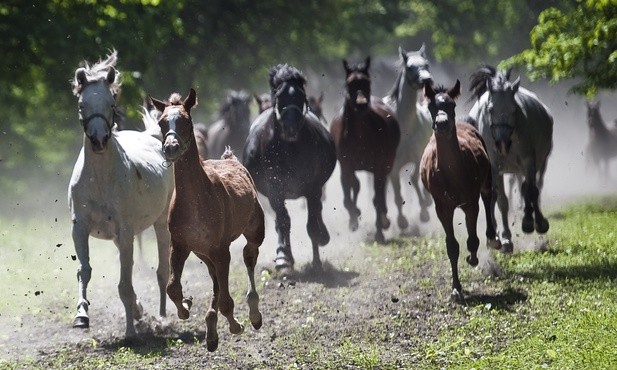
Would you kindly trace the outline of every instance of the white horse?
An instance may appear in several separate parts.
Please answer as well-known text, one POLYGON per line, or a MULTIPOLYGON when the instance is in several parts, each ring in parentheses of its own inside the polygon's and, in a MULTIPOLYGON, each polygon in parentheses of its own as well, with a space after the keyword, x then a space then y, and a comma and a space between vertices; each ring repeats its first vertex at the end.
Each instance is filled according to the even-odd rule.
POLYGON ((402 213, 403 199, 401 195, 400 174, 402 168, 410 162, 413 166, 412 172, 408 177, 418 196, 420 208, 420 219, 425 222, 429 219, 427 207, 432 203, 431 196, 420 186, 419 177, 419 166, 424 149, 432 134, 432 120, 426 104, 423 100, 418 102, 418 91, 422 92, 425 82, 433 81, 429 69, 429 65, 425 55, 425 44, 417 51, 408 52, 399 47, 402 67, 392 88, 383 101, 391 107, 395 112, 400 125, 401 138, 393 168, 389 176, 393 186, 395 201, 398 211, 397 222, 401 230, 406 229, 409 224, 406 218, 402 213))
POLYGON ((115 68, 118 53, 114 50, 105 59, 90 67, 87 63, 76 70, 72 84, 74 93, 78 98, 79 118, 84 130, 84 142, 73 171, 68 191, 69 206, 72 220, 72 235, 79 264, 77 275, 79 288, 77 311, 73 327, 89 328, 87 289, 92 270, 89 260, 89 236, 114 241, 119 251, 121 268, 118 289, 126 314, 126 337, 136 336, 133 320, 141 318, 142 310, 133 288, 132 279, 134 236, 153 224, 157 238, 159 263, 156 274, 160 291, 160 315, 164 316, 166 312, 166 294, 165 289, 169 274, 168 255, 170 236, 167 227, 167 216, 169 200, 173 189, 173 175, 166 165, 163 156, 160 129, 149 115, 144 115, 145 131, 117 131, 114 126, 115 110, 115 98, 119 90, 119 73, 115 68))

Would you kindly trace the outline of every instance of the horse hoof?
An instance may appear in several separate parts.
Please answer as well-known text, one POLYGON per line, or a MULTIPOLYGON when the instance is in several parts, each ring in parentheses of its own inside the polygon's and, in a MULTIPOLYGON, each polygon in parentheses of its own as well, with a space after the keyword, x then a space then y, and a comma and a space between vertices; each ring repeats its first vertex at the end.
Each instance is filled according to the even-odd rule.
POLYGON ((399 229, 404 230, 408 228, 409 226, 408 220, 403 215, 399 215, 397 219, 397 224, 398 222, 399 229))
POLYGON ((214 338, 210 338, 206 339, 206 346, 208 351, 210 352, 214 352, 218 348, 218 344, 219 340, 218 339, 218 335, 214 338))
POLYGON ((477 266, 479 262, 477 256, 473 256, 471 255, 466 257, 466 262, 473 267, 477 266))
POLYGON ((420 220, 423 222, 427 222, 431 219, 430 218, 428 211, 426 209, 422 209, 420 213, 420 220))
POLYGON ((460 289, 454 288, 450 296, 450 299, 455 302, 459 303, 463 301, 462 288, 460 289))
POLYGON ((258 310, 257 312, 249 314, 249 318, 252 325, 255 330, 259 330, 262 326, 262 316, 260 312, 258 310))
POLYGON ((541 221, 535 223, 534 226, 537 233, 543 234, 547 232, 549 228, 549 224, 548 220, 544 219, 539 220, 541 221))
POLYGON ((378 230, 378 231, 375 236, 375 241, 379 244, 385 244, 385 240, 384 236, 382 232, 378 230))
POLYGON ((89 317, 85 316, 78 316, 74 318, 73 327, 75 328, 89 328, 89 317))
POLYGON ((512 241, 508 240, 505 241, 501 243, 502 247, 501 249, 502 253, 507 254, 509 254, 513 252, 513 245, 512 241))
POLYGON ((138 299, 135 303, 135 304, 133 307, 133 316, 134 320, 139 320, 142 318, 143 314, 143 307, 140 301, 138 299))
POLYGON ((527 234, 529 234, 533 232, 534 230, 534 223, 533 218, 529 217, 524 217, 522 221, 522 231, 527 234))
POLYGON ((496 239, 488 239, 487 241, 487 245, 488 249, 492 249, 499 250, 502 248, 502 245, 498 238, 494 238, 496 239))
POLYGON ((235 323, 231 324, 230 325, 229 329, 231 334, 236 334, 234 335, 242 334, 244 331, 244 325, 243 325, 236 321, 235 323))
POLYGON ((356 218, 351 218, 349 222, 349 229, 353 232, 357 230, 359 225, 358 224, 358 219, 356 218))

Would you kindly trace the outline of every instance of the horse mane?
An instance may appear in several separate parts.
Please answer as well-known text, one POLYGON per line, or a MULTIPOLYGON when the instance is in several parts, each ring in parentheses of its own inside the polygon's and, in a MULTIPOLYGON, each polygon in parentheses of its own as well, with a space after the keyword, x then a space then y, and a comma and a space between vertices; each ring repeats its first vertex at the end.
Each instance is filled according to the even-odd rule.
POLYGON ((271 68, 269 72, 269 82, 271 89, 272 95, 274 95, 279 86, 284 82, 291 80, 295 80, 301 83, 303 87, 306 83, 306 78, 301 71, 287 64, 279 64, 276 66, 271 68))
POLYGON ((471 74, 469 91, 472 91, 472 96, 467 100, 470 101, 474 99, 479 100, 483 94, 487 91, 487 81, 493 80, 497 86, 502 87, 509 81, 512 69, 511 67, 504 71, 499 71, 493 66, 484 63, 478 70, 471 74))
MULTIPOLYGON (((390 91, 386 95, 395 101, 398 97, 400 92, 400 83, 403 76, 403 71, 399 71, 394 84, 390 91)), ((402 61, 399 62, 402 64, 402 61)))
POLYGON ((177 93, 172 93, 168 101, 172 105, 182 105, 182 102, 181 95, 177 93))
MULTIPOLYGON (((115 81, 109 85, 110 91, 115 98, 120 93, 121 79, 121 73, 115 68, 118 58, 116 49, 112 49, 105 60, 100 59, 95 65, 90 66, 89 62, 85 60, 80 63, 80 67, 84 70, 88 83, 100 81, 106 79, 111 68, 115 70, 115 81)), ((85 86, 75 79, 70 80, 73 87, 73 93, 77 96, 82 92, 85 86)))

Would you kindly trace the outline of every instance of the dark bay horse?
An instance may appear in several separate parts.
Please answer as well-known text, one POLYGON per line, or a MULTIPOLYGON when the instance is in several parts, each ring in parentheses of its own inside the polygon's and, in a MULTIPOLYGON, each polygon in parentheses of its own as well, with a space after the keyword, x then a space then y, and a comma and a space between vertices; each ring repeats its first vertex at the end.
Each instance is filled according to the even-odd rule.
POLYGON ((421 159, 421 174, 422 182, 434 199, 436 212, 446 234, 446 246, 452 272, 452 297, 457 300, 462 299, 462 289, 458 274, 459 245, 454 234, 453 217, 455 208, 459 207, 465 212, 465 221, 468 235, 467 248, 470 253, 466 260, 472 267, 478 264, 477 252, 479 244, 477 233, 477 221, 479 210, 479 197, 483 201, 487 223, 486 236, 489 247, 500 248, 493 221, 491 201, 492 193, 492 182, 491 167, 486 146, 480 134, 475 127, 465 122, 457 123, 455 115, 455 100, 460 94, 460 83, 457 79, 455 86, 449 89, 440 86, 434 90, 429 82, 425 86, 425 94, 428 99, 428 106, 432 119, 433 133, 421 159))
POLYGON ((431 197, 420 186, 419 176, 420 172, 419 166, 423 151, 432 133, 431 126, 431 118, 424 100, 422 92, 425 83, 432 81, 432 76, 429 70, 429 63, 425 54, 425 47, 424 43, 418 51, 406 51, 399 46, 400 62, 400 70, 393 86, 387 96, 382 99, 393 109, 400 124, 401 138, 393 167, 389 177, 393 186, 395 203, 398 210, 397 222, 400 229, 404 231, 408 226, 408 219, 402 214, 403 199, 401 192, 401 178, 404 184, 409 182, 416 191, 420 208, 420 221, 429 221, 428 207, 431 203, 431 197), (403 177, 400 171, 408 164, 414 165, 411 174, 403 177))
POLYGON ((597 167, 601 178, 605 179, 609 178, 610 167, 609 164, 611 159, 617 156, 617 126, 610 128, 606 125, 601 115, 600 108, 600 101, 596 102, 587 102, 587 122, 589 130, 589 136, 585 151, 588 163, 597 167))
POLYGON ((279 64, 270 70, 269 75, 273 106, 267 109, 257 117, 253 123, 244 148, 244 164, 254 178, 258 190, 267 197, 276 215, 275 225, 278 236, 278 245, 275 263, 276 268, 283 274, 291 273, 294 263, 290 240, 290 217, 285 205, 285 199, 306 198, 308 214, 307 230, 312 243, 313 257, 312 265, 319 270, 321 266, 319 247, 328 244, 330 237, 322 218, 322 188, 333 172, 336 162, 335 148, 331 136, 315 115, 308 109, 305 89, 306 79, 300 71, 293 67, 279 64))
MULTIPOLYGON (((107 58, 91 66, 86 62, 84 67, 77 68, 72 82, 73 92, 78 98, 79 118, 83 132, 83 145, 74 167, 68 190, 68 195, 72 226, 72 236, 79 265, 77 275, 79 289, 76 315, 73 327, 88 328, 90 323, 88 311, 90 304, 86 293, 92 275, 89 236, 113 241, 119 251, 120 269, 119 295, 125 309, 126 326, 125 337, 132 337, 136 335, 134 320, 138 320, 144 312, 133 288, 132 274, 133 268, 134 236, 150 226, 154 226, 158 248, 158 266, 156 271, 160 297, 159 313, 163 317, 166 313, 165 285, 169 275, 168 254, 170 236, 167 227, 167 206, 173 190, 173 174, 164 164, 164 158, 161 149, 161 132, 149 115, 144 115, 144 131, 125 130, 119 131, 115 129, 116 114, 115 109, 116 99, 120 86, 120 72, 115 69, 118 54, 114 50, 107 58)), ((100 302, 104 306, 108 303, 100 302)))
POLYGON ((501 242, 504 252, 511 252, 513 248, 508 220, 509 205, 504 186, 503 175, 509 173, 524 176, 521 188, 521 193, 524 199, 524 215, 522 221, 522 229, 526 234, 535 231, 542 234, 549 230, 549 223, 540 210, 540 195, 543 185, 547 162, 552 148, 553 118, 548 109, 534 93, 520 86, 520 77, 513 82, 509 81, 510 71, 497 71, 494 67, 485 65, 471 75, 471 84, 470 89, 477 100, 470 111, 468 120, 477 124, 488 150, 492 166, 493 184, 493 208, 496 201, 500 209, 502 223, 501 242))
POLYGON ((371 96, 371 82, 369 72, 370 60, 368 56, 363 64, 349 65, 347 61, 343 59, 343 64, 346 74, 345 102, 343 108, 334 118, 331 123, 330 129, 336 145, 337 155, 341 168, 341 179, 344 197, 344 204, 350 215, 349 227, 353 231, 357 230, 360 211, 356 204, 360 187, 360 183, 354 172, 362 170, 374 173, 374 196, 373 201, 376 211, 376 229, 375 240, 381 243, 385 241, 382 229, 386 229, 391 225, 387 215, 387 209, 385 193, 387 177, 392 168, 400 138, 400 132, 398 123, 393 112, 381 99, 371 96))
POLYGON ((250 126, 250 95, 244 91, 236 91, 232 90, 227 93, 226 98, 222 101, 219 109, 220 119, 218 120, 209 127, 206 138, 208 155, 212 158, 219 158, 225 152, 225 148, 229 145, 234 152, 241 154, 250 126))
MULTIPOLYGON (((309 95, 307 99, 309 109, 315 114, 322 123, 327 124, 327 120, 323 114, 323 107, 322 107, 324 96, 323 92, 318 96, 309 95)), ((271 98, 269 94, 256 95, 255 93, 254 97, 255 101, 258 106, 259 115, 264 111, 272 106, 271 98)))
POLYGON ((169 217, 169 230, 171 234, 170 259, 170 276, 167 286, 167 294, 176 306, 179 318, 188 320, 192 299, 183 297, 181 278, 185 262, 192 252, 206 264, 213 283, 213 297, 206 318, 207 331, 206 336, 207 350, 214 351, 218 347, 217 314, 219 310, 228 320, 230 333, 241 334, 245 327, 234 318, 234 303, 229 291, 230 243, 243 234, 247 242, 242 252, 249 280, 247 299, 249 307, 249 318, 253 327, 258 330, 262 324, 262 316, 258 308, 259 297, 255 287, 254 271, 259 252, 259 248, 264 238, 264 214, 257 198, 257 191, 250 175, 228 148, 220 160, 202 161, 198 154, 190 111, 197 103, 196 93, 192 88, 186 99, 182 101, 180 95, 172 94, 168 102, 152 99, 153 104, 163 113, 158 123, 164 136, 162 147, 166 159, 174 164, 175 188, 170 202, 169 217))

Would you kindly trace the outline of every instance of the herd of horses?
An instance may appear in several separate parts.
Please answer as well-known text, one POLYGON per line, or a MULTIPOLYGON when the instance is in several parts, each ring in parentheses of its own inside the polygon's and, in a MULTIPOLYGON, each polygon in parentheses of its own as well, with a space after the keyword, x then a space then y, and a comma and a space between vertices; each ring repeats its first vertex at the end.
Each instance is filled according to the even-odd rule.
MULTIPOLYGON (((546 233, 550 225, 540 210, 540 198, 547 162, 552 146, 553 117, 533 92, 520 87, 520 79, 510 82, 510 73, 485 65, 471 76, 470 86, 475 104, 466 118, 456 120, 455 99, 462 93, 459 80, 451 89, 434 85, 423 45, 419 50, 409 52, 399 48, 401 68, 391 91, 382 99, 371 94, 370 58, 356 64, 343 60, 345 88, 343 106, 329 124, 320 109, 324 98, 307 96, 305 74, 288 64, 280 64, 268 70, 269 94, 250 96, 247 92, 230 91, 220 109, 220 120, 209 126, 192 121, 191 109, 197 105, 197 93, 192 88, 184 99, 175 92, 163 101, 149 96, 143 109, 143 131, 117 129, 120 72, 116 68, 116 50, 92 66, 86 62, 76 70, 72 83, 83 131, 83 145, 69 185, 69 205, 72 223, 72 235, 79 264, 77 276, 79 291, 74 327, 89 328, 87 289, 92 270, 89 260, 89 237, 113 240, 119 250, 121 270, 118 292, 125 309, 127 339, 136 335, 134 323, 144 313, 132 286, 133 238, 150 226, 154 226, 158 247, 157 279, 160 293, 160 315, 165 316, 167 295, 175 305, 179 319, 188 319, 193 298, 183 296, 181 280, 184 265, 191 252, 205 263, 213 283, 213 296, 206 318, 208 351, 213 351, 218 347, 217 318, 219 310, 228 321, 231 333, 240 334, 245 328, 234 316, 234 303, 228 288, 231 243, 242 234, 246 240, 243 255, 249 282, 247 297, 251 325, 258 330, 262 324, 254 271, 265 232, 264 213, 257 194, 265 195, 275 214, 275 227, 278 238, 274 267, 283 275, 293 274, 294 265, 286 200, 304 197, 307 203, 307 232, 313 246, 313 269, 321 270, 319 247, 329 243, 330 235, 322 216, 323 189, 339 161, 345 209, 349 212, 349 229, 357 230, 360 213, 357 203, 360 186, 356 171, 372 173, 375 211, 375 242, 385 242, 383 231, 390 226, 386 202, 386 188, 391 182, 398 211, 397 222, 402 231, 410 225, 402 211, 401 180, 411 184, 419 199, 421 221, 429 220, 428 208, 432 202, 446 235, 447 253, 451 263, 453 299, 462 299, 462 289, 458 276, 459 246, 454 235, 453 214, 456 207, 464 210, 467 233, 468 264, 478 265, 477 251, 480 242, 476 230, 480 198, 485 206, 487 247, 512 252, 513 245, 508 222, 508 199, 504 190, 503 174, 514 174, 522 180, 521 193, 524 199, 523 232, 546 233), (259 104, 259 115, 251 122, 249 105, 253 100, 259 104), (497 228, 494 207, 498 203, 502 224, 497 228), (402 169, 411 165, 411 174, 404 175, 402 169)), ((607 142, 605 151, 615 155, 616 144, 607 142)))

